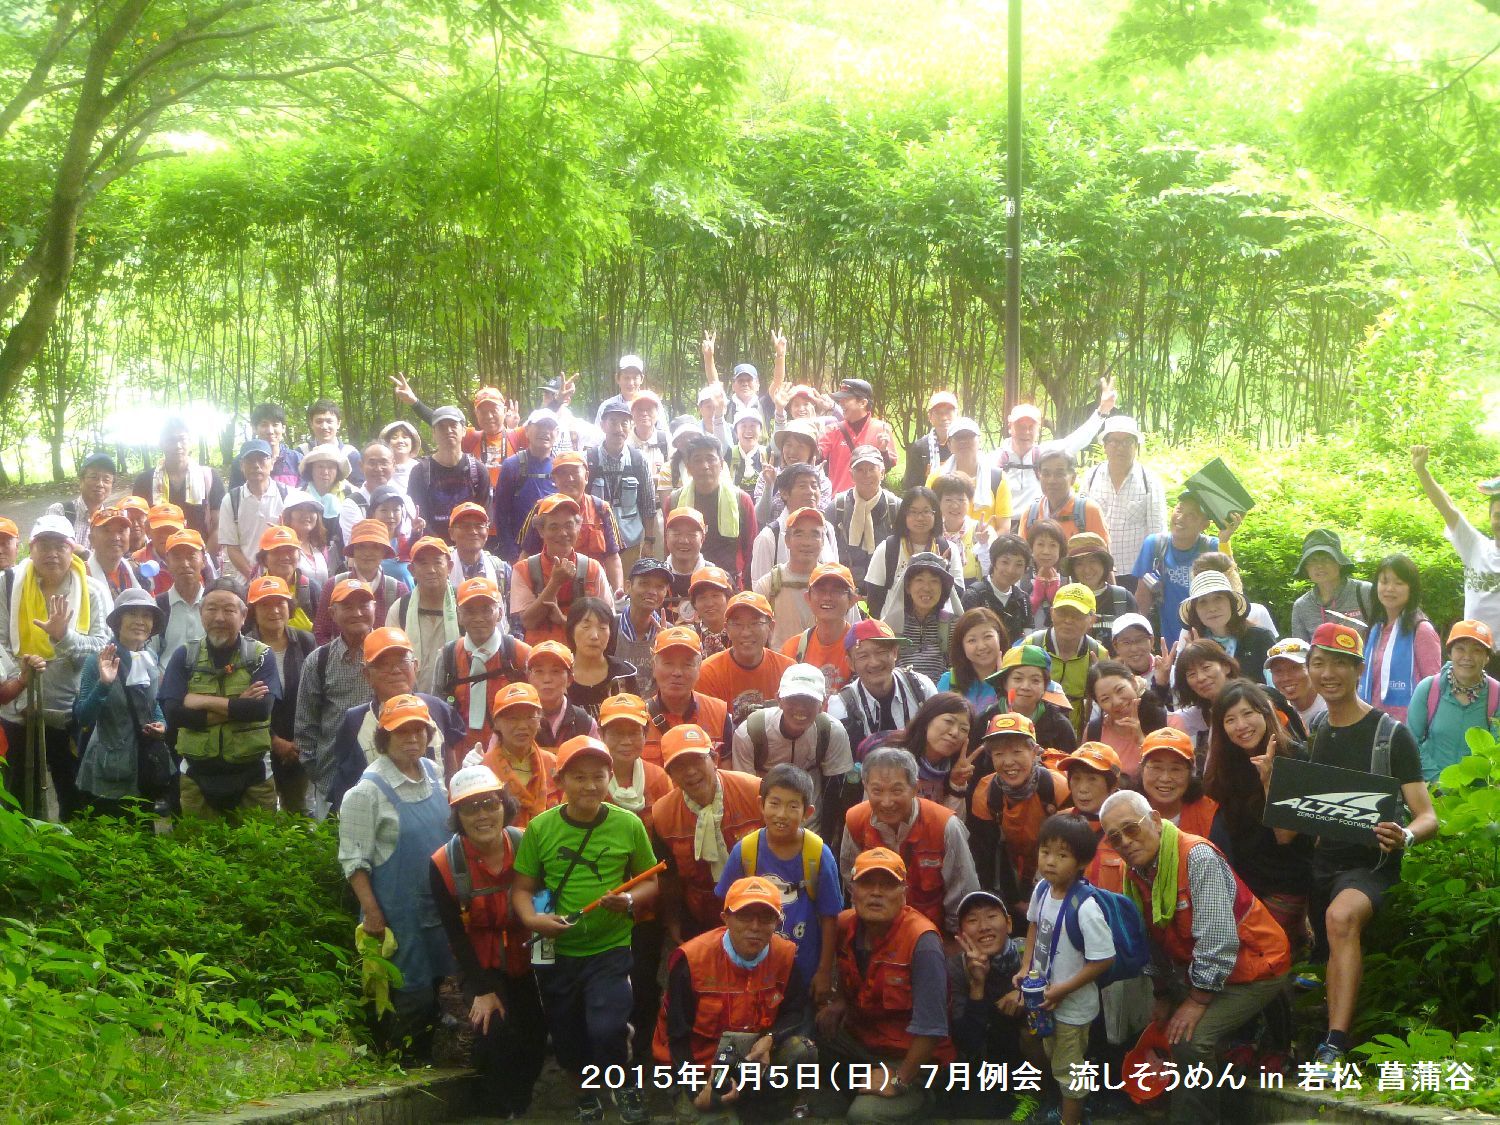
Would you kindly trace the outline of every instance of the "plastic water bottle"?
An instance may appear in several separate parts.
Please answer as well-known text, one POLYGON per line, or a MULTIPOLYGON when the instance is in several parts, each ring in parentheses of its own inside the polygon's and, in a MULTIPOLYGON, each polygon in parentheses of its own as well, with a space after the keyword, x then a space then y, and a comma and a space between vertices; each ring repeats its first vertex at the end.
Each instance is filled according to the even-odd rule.
POLYGON ((1045 999, 1045 991, 1048 986, 1047 978, 1034 969, 1021 981, 1021 990, 1027 1014, 1028 1023, 1034 1035, 1040 1038, 1050 1037, 1054 1031, 1054 1017, 1053 1012, 1042 1007, 1045 999))
POLYGON ((154 580, 160 572, 160 566, 156 561, 148 559, 140 564, 137 569, 141 577, 149 582, 154 580))

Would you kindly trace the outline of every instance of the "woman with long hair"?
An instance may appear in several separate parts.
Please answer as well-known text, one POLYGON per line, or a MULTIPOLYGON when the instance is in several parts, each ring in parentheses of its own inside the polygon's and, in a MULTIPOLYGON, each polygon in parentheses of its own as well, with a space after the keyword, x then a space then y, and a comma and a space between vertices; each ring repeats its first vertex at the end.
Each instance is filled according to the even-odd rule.
POLYGON ((569 702, 582 708, 597 720, 600 706, 607 697, 622 693, 639 695, 637 668, 629 662, 610 655, 617 635, 618 619, 602 599, 590 597, 577 598, 570 607, 565 626, 568 646, 574 655, 573 674, 566 693, 569 702))
POLYGON ((1396 553, 1383 558, 1375 571, 1375 603, 1371 610, 1371 626, 1366 642, 1366 660, 1357 691, 1361 699, 1399 721, 1405 721, 1414 689, 1421 680, 1437 674, 1443 663, 1441 638, 1421 607, 1421 578, 1415 563, 1406 554, 1396 553))
POLYGON ((983 607, 967 610, 954 622, 949 645, 949 670, 943 673, 936 685, 939 691, 957 691, 965 697, 976 715, 999 702, 997 692, 988 681, 998 670, 1002 656, 1010 644, 1004 624, 994 611, 983 607))
POLYGON ((932 696, 921 704, 906 727, 890 735, 884 745, 906 748, 918 762, 918 795, 962 814, 974 775, 977 748, 970 750, 970 730, 973 716, 968 703, 962 696, 949 690, 932 696))
POLYGON ((936 554, 947 562, 955 583, 962 589, 962 562, 955 547, 943 539, 939 525, 940 501, 929 487, 916 487, 905 494, 893 519, 892 533, 875 549, 861 584, 872 616, 880 616, 891 591, 901 589, 901 579, 911 557, 924 552, 936 554))
MULTIPOLYGON (((1200 767, 1207 751, 1212 705, 1227 683, 1242 676, 1239 664, 1216 640, 1189 641, 1172 657, 1157 657, 1153 676, 1160 685, 1171 681, 1179 709, 1168 712, 1168 724, 1190 735, 1195 741, 1200 767)), ((1264 690, 1293 736, 1304 741, 1307 733, 1300 715, 1274 687, 1265 686, 1264 690)))

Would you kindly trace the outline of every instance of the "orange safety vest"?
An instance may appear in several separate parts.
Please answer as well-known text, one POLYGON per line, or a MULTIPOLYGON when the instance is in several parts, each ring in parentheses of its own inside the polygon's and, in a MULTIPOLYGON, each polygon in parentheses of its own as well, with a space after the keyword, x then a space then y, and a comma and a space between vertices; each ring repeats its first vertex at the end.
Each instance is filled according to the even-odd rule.
MULTIPOLYGON (((722 913, 722 904, 716 893, 716 881, 708 864, 694 857, 696 817, 687 807, 685 793, 675 788, 655 802, 652 812, 655 833, 669 848, 673 870, 681 885, 688 914, 701 926, 713 926, 722 913)), ((721 828, 726 848, 731 849, 743 837, 765 826, 759 795, 760 779, 754 775, 719 769, 718 776, 723 792, 724 807, 721 828)))
MULTIPOLYGON (((713 1062, 723 1032, 767 1033, 774 1026, 789 982, 796 955, 796 944, 779 934, 772 934, 769 951, 757 967, 747 970, 735 965, 724 950, 725 927, 721 926, 682 943, 669 958, 669 974, 681 958, 686 960, 693 993, 698 996, 691 1036, 691 1061, 705 1066, 713 1062)), ((669 991, 664 994, 652 1046, 653 1055, 658 1063, 672 1063, 667 1033, 669 991)))
POLYGON ((1125 895, 1125 882, 1127 867, 1123 859, 1108 841, 1101 836, 1094 857, 1087 868, 1086 875, 1090 883, 1096 887, 1125 895))
POLYGON ((723 733, 728 715, 728 705, 722 700, 694 691, 691 716, 667 712, 656 695, 648 701, 649 720, 646 730, 646 739, 643 751, 643 760, 662 766, 661 736, 673 727, 689 722, 699 725, 708 735, 721 762, 725 759, 727 749, 723 744, 723 733))
MULTIPOLYGON (((1231 868, 1235 885, 1233 911, 1240 943, 1238 955, 1227 983, 1236 984, 1270 979, 1287 972, 1291 965, 1290 949, 1285 933, 1266 908, 1231 868)), ((1181 831, 1178 845, 1177 908, 1166 927, 1156 926, 1148 908, 1144 913, 1149 936, 1174 963, 1186 965, 1191 962, 1194 950, 1192 893, 1188 873, 1189 854, 1194 848, 1202 846, 1219 851, 1209 840, 1181 831)), ((1151 884, 1131 868, 1129 876, 1139 890, 1142 902, 1151 902, 1151 884)))
POLYGON ((1197 800, 1182 806, 1176 823, 1180 830, 1191 835, 1206 838, 1210 835, 1214 819, 1219 807, 1215 800, 1204 795, 1197 800))
POLYGON ((510 764, 508 756, 496 740, 492 740, 489 748, 483 757, 482 764, 490 768, 519 805, 518 814, 508 823, 524 829, 530 820, 547 809, 560 803, 561 796, 556 777, 556 759, 554 754, 541 748, 534 743, 531 752, 532 773, 530 783, 523 783, 510 764))
POLYGON ((480 429, 469 428, 461 441, 461 449, 485 465, 489 476, 492 491, 498 486, 501 463, 510 456, 527 447, 524 428, 513 430, 502 430, 498 439, 488 439, 480 429))
POLYGON ((512 640, 514 651, 510 661, 506 657, 506 640, 502 641, 494 656, 484 663, 484 671, 497 671, 509 665, 515 675, 497 675, 482 681, 469 681, 469 677, 479 674, 473 663, 473 658, 461 639, 453 644, 453 656, 452 660, 453 680, 447 699, 465 723, 465 737, 454 753, 455 762, 461 763, 468 751, 487 742, 491 731, 488 721, 490 714, 490 702, 499 690, 510 683, 524 680, 524 668, 530 654, 530 646, 518 640, 512 640), (469 728, 468 724, 471 693, 478 686, 487 696, 485 712, 487 724, 480 728, 469 728))
POLYGON ((1041 823, 1069 801, 1069 791, 1065 776, 1057 771, 1047 770, 1051 784, 1051 801, 1044 799, 1047 780, 1042 779, 1032 797, 1016 803, 1004 798, 997 779, 993 775, 976 789, 972 803, 972 815, 979 820, 997 820, 991 804, 993 793, 1001 793, 1001 814, 998 819, 1005 844, 1005 852, 1013 864, 1020 889, 1029 894, 1034 885, 1037 868, 1037 849, 1041 823))
MULTIPOLYGON (((944 893, 943 866, 947 823, 955 815, 954 811, 925 798, 917 798, 918 808, 917 818, 898 850, 907 868, 907 903, 940 931, 944 925, 944 893)), ((846 820, 847 831, 863 851, 887 846, 873 822, 872 808, 867 800, 850 808, 846 820)))
MULTIPOLYGON (((881 942, 870 951, 864 971, 860 969, 853 945, 858 915, 853 909, 844 910, 838 917, 838 941, 836 963, 840 990, 848 999, 849 1008, 844 1027, 870 1052, 887 1057, 905 1055, 914 1037, 907 1029, 913 1017, 913 992, 911 965, 916 943, 923 934, 938 931, 938 927, 911 905, 905 906, 881 942)), ((932 1061, 945 1064, 955 1058, 951 1040, 945 1037, 936 1045, 932 1061)))
MULTIPOLYGON (((514 851, 507 833, 505 861, 500 872, 493 872, 477 854, 469 840, 460 837, 470 881, 472 899, 463 915, 464 927, 480 966, 491 970, 500 969, 513 978, 529 972, 530 956, 524 944, 531 935, 510 909, 510 891, 514 878, 514 851)), ((439 871, 450 894, 457 897, 458 892, 446 842, 432 854, 432 861, 439 871)))

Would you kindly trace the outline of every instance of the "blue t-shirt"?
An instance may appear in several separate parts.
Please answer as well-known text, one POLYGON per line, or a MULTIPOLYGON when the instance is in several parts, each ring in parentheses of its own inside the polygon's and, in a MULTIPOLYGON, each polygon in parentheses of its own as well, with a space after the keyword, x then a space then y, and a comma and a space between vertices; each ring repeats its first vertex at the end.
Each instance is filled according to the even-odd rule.
POLYGON ((1158 579, 1159 626, 1161 637, 1174 647, 1183 628, 1178 609, 1190 592, 1192 563, 1202 554, 1219 550, 1219 540, 1215 537, 1200 536, 1197 544, 1189 551, 1180 551, 1170 542, 1170 533, 1157 533, 1146 537, 1131 572, 1137 575, 1153 574, 1153 564, 1158 542, 1165 538, 1168 544, 1158 579))
MULTIPOLYGON (((843 907, 836 860, 827 845, 823 845, 815 902, 801 889, 804 873, 801 853, 789 860, 781 860, 774 853, 765 838, 765 829, 760 829, 759 834, 756 875, 766 879, 782 891, 784 917, 778 932, 797 944, 796 965, 802 971, 804 981, 809 981, 817 969, 821 953, 821 918, 838 916, 843 907)), ((722 901, 732 883, 745 876, 740 843, 736 842, 716 888, 716 893, 722 901)))

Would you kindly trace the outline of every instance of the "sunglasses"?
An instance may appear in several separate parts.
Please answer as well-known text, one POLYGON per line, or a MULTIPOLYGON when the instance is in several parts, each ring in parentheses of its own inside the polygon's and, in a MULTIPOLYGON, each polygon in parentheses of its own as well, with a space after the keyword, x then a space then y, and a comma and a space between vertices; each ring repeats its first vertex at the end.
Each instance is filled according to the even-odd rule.
POLYGON ((487 796, 472 799, 461 803, 460 811, 467 813, 483 813, 497 811, 503 806, 500 798, 496 796, 487 796))
POLYGON ((1140 837, 1143 831, 1143 823, 1153 815, 1149 812, 1120 829, 1105 832, 1105 838, 1116 847, 1126 841, 1133 841, 1140 837))

